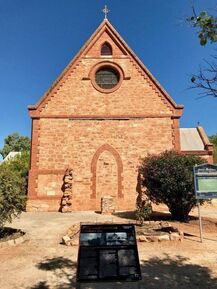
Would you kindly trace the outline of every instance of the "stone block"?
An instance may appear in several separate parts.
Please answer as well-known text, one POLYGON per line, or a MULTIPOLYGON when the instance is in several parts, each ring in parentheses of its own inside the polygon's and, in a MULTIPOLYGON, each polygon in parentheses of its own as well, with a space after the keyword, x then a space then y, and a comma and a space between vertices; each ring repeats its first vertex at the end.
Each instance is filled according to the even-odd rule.
POLYGON ((106 196, 101 198, 101 213, 104 214, 111 214, 115 212, 115 201, 113 197, 111 196, 106 196))
POLYGON ((174 232, 170 234, 170 240, 173 241, 182 241, 184 237, 184 234, 180 235, 180 233, 176 232, 174 232))
POLYGON ((166 235, 159 235, 158 238, 159 243, 160 242, 165 241, 169 241, 170 239, 168 234, 164 234, 166 235))
POLYGON ((138 238, 137 236, 137 240, 140 242, 149 242, 149 240, 144 236, 139 236, 138 238))
POLYGON ((70 238, 68 235, 66 235, 62 237, 62 240, 63 244, 68 245, 66 246, 70 246, 71 239, 70 238))

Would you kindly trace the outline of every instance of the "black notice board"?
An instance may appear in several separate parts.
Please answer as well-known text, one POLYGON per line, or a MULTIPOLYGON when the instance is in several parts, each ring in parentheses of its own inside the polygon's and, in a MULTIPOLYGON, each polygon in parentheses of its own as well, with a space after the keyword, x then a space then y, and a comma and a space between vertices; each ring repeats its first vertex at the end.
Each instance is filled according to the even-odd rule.
POLYGON ((88 225, 81 225, 80 234, 80 240, 78 257, 77 281, 136 281, 141 279, 141 274, 134 225, 129 224, 94 224, 88 225))

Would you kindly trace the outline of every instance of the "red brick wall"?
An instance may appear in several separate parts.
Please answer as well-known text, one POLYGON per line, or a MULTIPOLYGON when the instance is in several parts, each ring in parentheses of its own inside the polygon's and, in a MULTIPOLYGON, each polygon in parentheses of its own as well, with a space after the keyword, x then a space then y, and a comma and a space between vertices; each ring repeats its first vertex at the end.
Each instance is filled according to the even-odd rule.
POLYGON ((140 115, 149 114, 154 115, 158 114, 163 115, 167 114, 172 115, 171 106, 164 104, 166 102, 149 80, 144 78, 139 71, 128 58, 122 59, 111 59, 125 70, 126 77, 130 77, 130 79, 123 80, 122 84, 118 90, 110 94, 102 93, 96 90, 93 86, 90 79, 84 81, 83 78, 88 78, 88 74, 92 67, 101 60, 97 59, 86 59, 84 58, 64 82, 63 86, 56 92, 52 93, 50 99, 43 109, 40 115, 61 115, 72 115, 81 116, 86 115, 90 116, 103 115, 140 115))
POLYGON ((137 178, 137 169, 141 158, 147 155, 147 153, 159 153, 164 150, 173 148, 172 127, 172 120, 169 118, 146 118, 148 119, 126 120, 112 120, 98 121, 94 120, 40 119, 39 155, 38 156, 39 175, 37 180, 36 191, 37 196, 61 196, 61 187, 64 170, 68 167, 73 168, 74 174, 73 197, 75 210, 99 209, 101 195, 115 195, 118 199, 118 188, 120 197, 117 201, 118 209, 133 209, 135 205, 137 178), (96 199, 92 196, 94 191, 93 185, 94 173, 96 180, 96 199), (95 154, 102 146, 103 148, 94 160, 95 154), (118 166, 122 166, 120 172, 118 180, 118 166))
POLYGON ((137 177, 137 171, 141 158, 150 153, 159 153, 167 149, 179 149, 179 119, 173 118, 175 109, 140 66, 132 58, 120 44, 117 39, 112 38, 108 33, 103 32, 94 43, 89 43, 88 49, 65 73, 40 104, 34 113, 33 125, 32 144, 32 155, 29 188, 29 198, 27 210, 58 210, 62 193, 61 188, 64 172, 67 167, 73 168, 74 174, 73 197, 73 210, 100 210, 100 198, 104 195, 111 195, 116 197, 117 210, 135 209, 137 177), (92 73, 94 66, 103 61, 114 63, 123 71, 123 80, 119 89, 111 93, 103 93, 94 88, 91 81, 92 73), (114 56, 100 57, 100 47, 105 40, 112 45, 114 56))

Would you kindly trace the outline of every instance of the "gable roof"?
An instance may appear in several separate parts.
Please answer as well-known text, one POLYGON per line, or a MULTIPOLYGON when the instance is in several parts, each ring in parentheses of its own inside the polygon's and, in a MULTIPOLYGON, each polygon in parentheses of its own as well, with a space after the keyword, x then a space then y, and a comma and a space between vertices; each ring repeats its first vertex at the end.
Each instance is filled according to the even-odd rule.
POLYGON ((204 150, 204 144, 201 138, 197 129, 198 128, 180 128, 180 132, 181 150, 184 151, 193 151, 204 150))
POLYGON ((100 36, 105 31, 113 38, 116 43, 126 55, 130 56, 130 57, 138 66, 140 70, 144 76, 149 78, 152 83, 159 91, 163 96, 166 101, 170 104, 173 110, 173 115, 178 118, 182 115, 183 105, 177 105, 175 102, 154 77, 125 42, 119 34, 107 19, 104 19, 103 21, 89 39, 80 50, 63 71, 57 79, 36 104, 28 106, 29 111, 31 117, 36 117, 37 112, 46 104, 50 97, 50 94, 59 86, 66 75, 76 66, 78 62, 87 52, 94 44, 100 36))
POLYGON ((192 152, 205 151, 210 152, 211 155, 213 151, 213 144, 210 143, 209 139, 206 134, 203 128, 204 127, 199 126, 195 128, 180 128, 180 139, 181 151, 186 152, 192 152))

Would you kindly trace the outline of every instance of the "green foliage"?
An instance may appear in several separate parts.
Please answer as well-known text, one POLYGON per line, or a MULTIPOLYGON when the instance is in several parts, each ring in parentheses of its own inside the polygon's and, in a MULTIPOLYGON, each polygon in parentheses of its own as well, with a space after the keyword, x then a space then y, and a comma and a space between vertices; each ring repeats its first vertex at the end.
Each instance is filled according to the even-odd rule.
MULTIPOLYGON (((190 88, 195 88, 201 91, 201 95, 217 97, 217 67, 216 63, 217 55, 212 56, 212 61, 206 61, 205 59, 206 67, 199 67, 199 72, 191 77, 191 81, 192 85, 190 88)), ((201 46, 205 46, 208 42, 213 43, 217 42, 217 17, 211 15, 205 11, 201 12, 198 16, 196 13, 193 6, 193 16, 187 19, 197 31, 201 46)))
POLYGON ((195 11, 193 16, 187 20, 190 21, 193 26, 193 27, 198 28, 198 35, 200 42, 200 43, 202 46, 206 45, 209 40, 212 43, 217 41, 217 18, 213 16, 208 14, 206 11, 202 11, 199 15, 196 15, 195 11))
POLYGON ((30 158, 30 153, 31 152, 25 151, 20 154, 22 155, 17 154, 14 158, 12 158, 9 160, 2 163, 1 167, 8 167, 10 170, 14 171, 19 174, 20 177, 26 176, 27 172, 28 174, 30 158))
POLYGON ((13 133, 5 138, 5 143, 3 148, 0 152, 4 159, 10 151, 20 151, 22 155, 17 155, 13 158, 7 161, 4 161, 0 166, 0 229, 4 226, 5 222, 11 222, 13 217, 17 216, 24 210, 26 201, 27 186, 28 180, 28 173, 30 157, 30 138, 21 136, 17 133, 13 133))
POLYGON ((27 190, 28 174, 29 163, 30 153, 28 152, 24 152, 19 155, 15 156, 12 160, 6 161, 0 165, 0 227, 2 227, 6 221, 11 222, 13 217, 18 216, 25 207, 27 190))
POLYGON ((6 137, 4 141, 4 145, 3 149, 0 150, 0 153, 4 159, 11 151, 19 152, 28 151, 30 151, 30 147, 31 143, 29 137, 22 136, 17 133, 12 133, 6 137))
POLYGON ((214 160, 214 163, 217 164, 217 134, 210 136, 209 139, 212 144, 213 144, 214 152, 213 156, 214 160))
POLYGON ((149 156, 144 159, 140 169, 140 172, 143 178, 142 184, 146 189, 146 194, 150 199, 153 202, 157 204, 162 203, 166 204, 171 214, 173 219, 181 221, 188 221, 188 216, 192 208, 196 205, 196 201, 194 189, 193 166, 196 164, 204 163, 204 160, 196 156, 188 156, 172 151, 168 151, 156 156, 149 156))
POLYGON ((8 170, 15 173, 20 179, 20 182, 22 186, 22 190, 25 195, 27 192, 27 188, 28 174, 30 159, 30 153, 26 151, 27 152, 22 152, 21 155, 17 155, 13 158, 9 160, 2 163, 0 167, 0 170, 8 170))
POLYGON ((215 134, 209 137, 211 143, 215 146, 217 146, 217 134, 215 134))
POLYGON ((143 225, 144 220, 148 220, 149 219, 151 214, 152 214, 152 207, 150 202, 149 202, 145 204, 137 204, 136 211, 136 219, 141 223, 139 224, 143 225))
POLYGON ((13 217, 17 217, 22 211, 25 207, 26 196, 23 192, 23 185, 22 181, 19 176, 15 171, 11 171, 8 167, 5 167, 0 169, 0 228, 2 228, 6 221, 11 222, 13 217))

